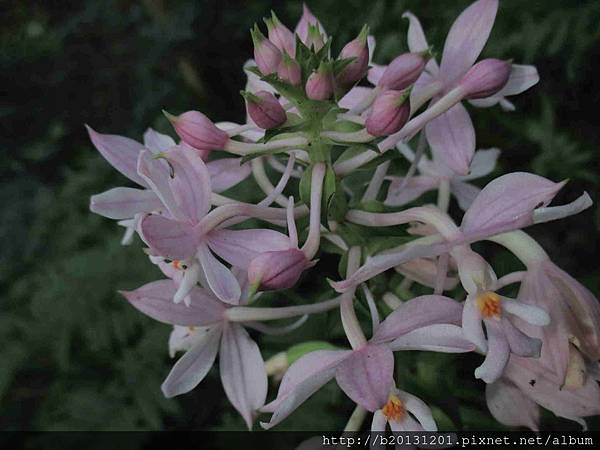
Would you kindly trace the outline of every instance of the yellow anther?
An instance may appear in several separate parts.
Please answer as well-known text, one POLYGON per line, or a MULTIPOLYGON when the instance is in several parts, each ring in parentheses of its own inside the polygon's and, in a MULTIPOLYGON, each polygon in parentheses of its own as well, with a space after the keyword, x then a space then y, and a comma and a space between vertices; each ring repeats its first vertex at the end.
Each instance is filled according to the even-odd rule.
POLYGON ((502 310, 501 299, 499 295, 495 293, 490 291, 486 291, 478 296, 476 301, 479 308, 483 317, 488 318, 493 317, 498 318, 501 316, 502 310))
POLYGON ((406 410, 402 401, 394 394, 390 394, 389 398, 387 402, 382 409, 382 413, 389 421, 393 421, 397 422, 402 420, 406 414, 406 410))

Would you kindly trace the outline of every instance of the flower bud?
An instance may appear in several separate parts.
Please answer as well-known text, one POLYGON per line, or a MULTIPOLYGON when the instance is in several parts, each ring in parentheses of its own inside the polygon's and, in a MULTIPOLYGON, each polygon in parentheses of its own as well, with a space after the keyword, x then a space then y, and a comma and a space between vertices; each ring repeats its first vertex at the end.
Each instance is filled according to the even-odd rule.
POLYGON ((386 68, 379 81, 378 85, 384 89, 401 90, 413 84, 419 77, 425 68, 428 58, 424 52, 418 53, 405 53, 395 58, 386 68))
POLYGON ((168 120, 170 121, 179 137, 187 144, 199 150, 204 151, 223 149, 229 138, 228 134, 224 131, 219 129, 210 119, 203 114, 197 111, 188 111, 178 116, 174 116, 164 111, 163 111, 168 120))
POLYGON ((315 52, 318 52, 324 45, 324 38, 320 30, 319 24, 317 23, 313 25, 313 24, 308 25, 308 35, 305 44, 310 50, 311 46, 315 52))
POLYGON ((481 61, 476 64, 464 75, 459 84, 459 86, 465 90, 467 99, 476 99, 488 97, 500 91, 506 84, 509 78, 512 69, 512 65, 509 61, 505 61, 497 59, 489 58, 481 61))
POLYGON ((295 39, 294 35, 277 17, 274 12, 271 12, 272 16, 271 19, 264 19, 268 29, 268 39, 282 52, 286 52, 293 57, 295 56, 295 39))
POLYGON ((374 136, 383 136, 392 134, 400 130, 407 121, 410 114, 410 103, 406 101, 409 95, 407 91, 388 90, 379 94, 374 102, 370 113, 365 123, 366 127, 368 133, 374 136))
POLYGON ((254 44, 254 57, 257 65, 260 71, 263 75, 268 75, 276 72, 281 60, 281 53, 277 47, 262 34, 257 25, 255 25, 251 32, 252 39, 254 44))
POLYGON ((277 128, 287 121, 287 117, 285 111, 274 95, 266 91, 260 91, 253 94, 241 91, 246 101, 246 106, 248 114, 253 121, 261 128, 266 129, 277 128))
POLYGON ((327 100, 332 96, 334 89, 334 80, 331 66, 322 62, 317 70, 310 75, 306 83, 305 90, 307 97, 314 100, 327 100))
POLYGON ((292 58, 284 50, 280 64, 277 71, 278 77, 282 80, 292 85, 299 85, 301 82, 301 70, 300 66, 296 60, 292 58))
POLYGON ((294 248, 286 250, 264 252, 253 259, 248 266, 248 279, 251 285, 260 284, 260 289, 267 290, 285 289, 293 286, 298 280, 302 272, 311 265, 301 250, 294 248))
POLYGON ((338 59, 342 60, 348 58, 354 58, 337 76, 337 81, 344 86, 348 86, 353 84, 363 78, 367 72, 369 60, 369 51, 367 42, 368 28, 365 24, 358 37, 346 44, 340 53, 338 59))

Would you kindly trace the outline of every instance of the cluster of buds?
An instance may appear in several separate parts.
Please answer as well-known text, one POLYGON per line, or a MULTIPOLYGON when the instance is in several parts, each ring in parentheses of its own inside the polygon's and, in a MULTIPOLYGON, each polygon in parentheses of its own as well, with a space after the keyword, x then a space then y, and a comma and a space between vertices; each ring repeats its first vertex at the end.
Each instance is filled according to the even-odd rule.
POLYGON ((394 352, 410 350, 480 354, 483 360, 472 376, 487 384, 486 397, 490 411, 501 423, 538 429, 540 405, 560 416, 582 422, 585 416, 599 414, 600 305, 588 290, 552 263, 542 248, 521 230, 529 225, 565 218, 591 206, 587 193, 564 206, 547 206, 563 185, 530 173, 509 173, 494 179, 481 189, 470 182, 493 173, 499 149, 475 150, 475 132, 466 106, 515 108, 505 97, 523 92, 538 82, 537 69, 496 59, 477 60, 494 24, 498 0, 477 0, 462 13, 451 27, 438 65, 417 17, 407 11, 409 51, 381 67, 370 60, 376 43, 365 27, 332 58, 332 41, 322 25, 306 6, 294 33, 274 15, 266 20, 268 38, 256 24, 251 31, 255 58, 243 67, 249 79, 243 93, 247 109, 247 123, 215 122, 196 110, 167 116, 180 140, 148 129, 142 143, 120 136, 100 134, 89 128, 91 140, 103 157, 137 186, 115 188, 92 197, 90 209, 125 226, 125 245, 138 233, 151 262, 159 267, 165 277, 122 295, 143 314, 174 326, 169 343, 171 354, 185 351, 161 387, 168 398, 191 391, 209 372, 217 356, 225 395, 251 428, 259 413, 273 413, 265 429, 278 425, 321 386, 333 379, 357 406, 346 430, 359 429, 367 411, 373 412, 372 430, 437 430, 429 407, 420 399, 395 387, 394 352), (245 328, 278 335, 301 326, 309 315, 338 310, 349 348, 343 349, 321 341, 299 343, 265 363, 258 345, 245 328), (276 299, 280 291, 296 288, 321 253, 329 251, 342 255, 341 280, 332 283, 331 300, 272 307, 257 306, 254 302, 267 290, 276 299), (470 246, 485 240, 503 245, 525 264, 526 270, 498 277, 489 263, 470 246), (256 205, 233 197, 229 189, 242 182, 251 189, 251 177, 265 195, 256 205), (371 337, 367 338, 354 305, 363 301, 370 314, 371 337), (269 374, 282 381, 275 399, 267 403, 269 374), (452 195, 465 214, 459 224, 448 214, 452 195), (399 247, 396 234, 384 235, 391 227, 410 224, 399 247), (418 205, 426 191, 437 191, 438 205, 418 205), (521 285, 516 299, 504 295, 500 290, 515 282, 521 285), (353 176, 357 171, 369 176, 364 191, 353 176), (392 165, 390 159, 409 161, 406 173, 395 173, 402 164, 392 165), (264 322, 292 319, 297 321, 274 326, 264 322))

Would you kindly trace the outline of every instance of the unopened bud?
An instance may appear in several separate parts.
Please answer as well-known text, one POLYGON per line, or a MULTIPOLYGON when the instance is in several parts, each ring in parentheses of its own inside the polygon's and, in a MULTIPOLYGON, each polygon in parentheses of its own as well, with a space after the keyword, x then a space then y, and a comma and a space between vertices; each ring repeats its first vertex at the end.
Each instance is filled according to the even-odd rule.
POLYGON ((215 124, 205 115, 197 111, 188 111, 178 116, 174 116, 165 111, 163 111, 168 120, 170 121, 179 137, 187 144, 199 150, 204 151, 223 149, 229 138, 226 132, 217 128, 215 124))
POLYGON ((273 94, 266 91, 260 91, 253 94, 241 91, 245 99, 247 111, 252 120, 261 128, 266 129, 277 128, 287 121, 287 117, 285 111, 273 94))
POLYGON ((277 71, 278 77, 282 80, 290 84, 295 86, 301 84, 301 70, 300 66, 296 60, 292 58, 284 51, 280 64, 277 71))
POLYGON ((428 58, 427 54, 421 51, 420 53, 405 53, 395 58, 387 67, 381 77, 378 84, 382 89, 402 90, 413 84, 419 77, 425 68, 428 58))
POLYGON ((308 26, 308 35, 305 43, 308 48, 312 47, 315 52, 318 52, 324 45, 324 38, 320 30, 318 23, 313 25, 312 24, 308 26))
POLYGON ((261 289, 266 290, 285 289, 293 286, 298 280, 302 272, 311 265, 301 250, 293 248, 286 250, 265 252, 260 254, 251 261, 248 267, 248 279, 251 285, 255 285, 259 284, 261 289))
POLYGON ((276 72, 281 60, 281 53, 277 47, 263 35, 256 24, 251 31, 252 38, 254 45, 254 57, 257 65, 260 71, 264 76, 276 72))
POLYGON ((293 57, 295 56, 295 39, 294 35, 278 18, 272 10, 272 15, 271 19, 264 19, 268 29, 268 39, 282 52, 286 52, 293 57))
POLYGON ((368 28, 365 24, 358 37, 346 44, 343 48, 338 58, 341 60, 349 58, 354 58, 337 76, 337 80, 341 85, 346 86, 351 85, 363 78, 367 72, 369 60, 369 52, 367 40, 368 32, 368 28))
POLYGON ((482 60, 473 66, 462 78, 459 85, 466 93, 465 99, 476 99, 488 97, 496 93, 505 86, 509 78, 512 68, 512 64, 508 61, 490 58, 482 60))
POLYGON ((409 95, 408 91, 386 90, 378 95, 374 102, 370 113, 365 123, 366 127, 368 133, 374 136, 384 136, 392 134, 400 130, 407 121, 410 115, 410 102, 406 101, 409 95))
POLYGON ((332 96, 334 89, 334 80, 331 66, 322 62, 317 70, 310 75, 306 83, 305 89, 307 97, 314 100, 327 100, 332 96))

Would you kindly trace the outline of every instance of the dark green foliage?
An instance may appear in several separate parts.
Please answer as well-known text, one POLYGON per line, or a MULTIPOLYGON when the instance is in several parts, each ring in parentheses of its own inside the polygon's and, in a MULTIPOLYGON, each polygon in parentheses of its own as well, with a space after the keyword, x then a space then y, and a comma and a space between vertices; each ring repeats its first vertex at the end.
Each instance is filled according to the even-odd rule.
MULTIPOLYGON (((272 10, 292 29, 301 12, 301 2, 246 2, 131 0, 86 0, 57 2, 14 1, 2 6, 0 68, 2 95, 0 106, 0 145, 2 149, 0 209, 0 309, 0 429, 132 429, 243 428, 243 422, 226 401, 215 370, 196 391, 178 400, 164 400, 159 388, 170 367, 166 341, 170 329, 133 311, 116 291, 133 288, 161 276, 136 244, 120 247, 121 228, 87 210, 90 195, 127 182, 104 161, 88 141, 83 124, 88 123, 98 130, 140 139, 147 125, 170 133, 160 109, 176 112, 198 108, 215 120, 243 120, 243 102, 238 93, 246 81, 240 66, 253 54, 248 28, 272 10)), ((562 268, 567 270, 598 294, 600 290, 597 250, 600 224, 598 155, 600 87, 598 83, 600 39, 600 3, 594 1, 565 2, 560 0, 526 1, 503 1, 485 56, 508 58, 539 66, 541 84, 515 100, 517 111, 506 114, 496 108, 473 113, 480 148, 498 147, 503 150, 498 173, 527 169, 554 179, 572 179, 560 199, 571 200, 585 189, 594 197, 597 205, 579 216, 531 230, 562 268)), ((405 49, 407 24, 400 16, 407 8, 419 16, 438 56, 450 23, 469 1, 374 1, 322 0, 309 5, 335 39, 331 45, 334 56, 367 23, 378 40, 375 61, 383 64, 405 49)), ((482 385, 469 376, 480 357, 409 353, 398 356, 399 383, 432 404, 441 428, 489 429, 497 426, 485 408, 482 385)), ((353 406, 335 385, 328 385, 281 425, 281 429, 341 429, 353 406)), ((338 346, 346 346, 337 316, 333 313, 311 318, 304 327, 285 337, 260 337, 265 358, 301 341, 326 340, 338 346)), ((328 298, 325 286, 306 279, 298 292, 280 295, 289 304, 328 298)), ((327 277, 337 278, 338 257, 327 255, 314 270, 327 277)), ((514 262, 500 251, 493 254, 501 275, 514 268, 514 262)), ((254 190, 237 188, 235 193, 255 202, 254 190)), ((369 324, 367 307, 358 307, 359 318, 369 324)), ((359 189, 366 178, 359 174, 351 189, 359 189)), ((565 428, 565 423, 551 419, 548 426, 565 428)))

